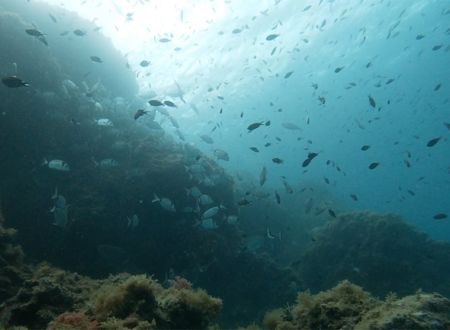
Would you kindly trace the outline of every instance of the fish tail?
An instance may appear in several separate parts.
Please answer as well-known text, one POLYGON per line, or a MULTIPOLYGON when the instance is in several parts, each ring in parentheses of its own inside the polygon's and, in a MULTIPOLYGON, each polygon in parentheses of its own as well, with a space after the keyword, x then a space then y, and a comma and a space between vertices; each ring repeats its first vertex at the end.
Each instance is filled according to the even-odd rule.
POLYGON ((155 192, 154 194, 154 198, 152 199, 152 203, 157 202, 161 201, 160 200, 160 199, 156 194, 155 192))

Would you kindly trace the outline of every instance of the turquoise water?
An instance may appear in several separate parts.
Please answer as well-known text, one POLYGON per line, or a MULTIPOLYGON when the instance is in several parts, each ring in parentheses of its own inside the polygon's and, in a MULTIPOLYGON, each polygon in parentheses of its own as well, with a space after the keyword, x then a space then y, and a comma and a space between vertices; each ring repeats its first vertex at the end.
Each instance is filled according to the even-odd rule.
MULTIPOLYGON (((154 274, 162 283, 179 274, 238 305, 240 312, 226 308, 227 319, 251 321, 260 302, 279 293, 273 304, 280 306, 305 285, 285 275, 286 267, 294 273, 304 252, 316 241, 319 227, 333 223, 342 215, 359 211, 398 215, 407 223, 436 240, 450 240, 450 154, 449 150, 450 5, 449 1, 325 1, 198 1, 153 3, 149 1, 64 3, 56 7, 44 3, 7 0, 1 3, 0 73, 3 79, 14 76, 30 86, 13 87, 1 84, 0 151, 0 199, 10 226, 19 229, 19 239, 31 261, 49 261, 63 268, 98 277, 123 271, 154 274), (235 290, 254 284, 246 300, 235 290), (287 292, 270 285, 272 278, 279 278, 287 292), (25 31, 33 28, 39 36, 25 31)), ((342 264, 360 272, 360 266, 343 259, 342 264)))

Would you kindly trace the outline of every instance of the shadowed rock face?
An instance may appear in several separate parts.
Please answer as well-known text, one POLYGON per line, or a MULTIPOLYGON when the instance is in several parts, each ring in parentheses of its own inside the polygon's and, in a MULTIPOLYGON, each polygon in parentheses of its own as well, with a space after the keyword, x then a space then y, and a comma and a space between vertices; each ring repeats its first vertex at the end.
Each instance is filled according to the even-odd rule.
POLYGON ((25 269, 23 262, 24 255, 21 247, 14 243, 14 239, 16 232, 14 229, 8 229, 4 228, 4 219, 0 208, 0 302, 2 302, 16 294, 23 282, 24 281, 25 269))
POLYGON ((447 274, 450 270, 450 244, 431 241, 425 234, 420 233, 397 217, 390 215, 379 215, 367 213, 351 213, 342 216, 324 226, 302 259, 301 273, 307 287, 314 291, 320 291, 332 286, 341 280, 348 279, 366 289, 373 294, 382 297, 391 292, 395 292, 399 294, 410 294, 421 288, 426 291, 434 291, 450 295, 450 281, 442 274, 447 274))

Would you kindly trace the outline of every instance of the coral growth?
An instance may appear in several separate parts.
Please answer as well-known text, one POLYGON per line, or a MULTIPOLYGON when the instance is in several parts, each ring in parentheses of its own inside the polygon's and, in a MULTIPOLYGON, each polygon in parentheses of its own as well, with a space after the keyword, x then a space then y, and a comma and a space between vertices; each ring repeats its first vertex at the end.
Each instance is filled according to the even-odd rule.
POLYGON ((263 323, 265 328, 270 330, 291 329, 327 329, 331 330, 346 329, 360 330, 365 329, 378 330, 443 329, 447 329, 450 325, 450 300, 436 294, 422 294, 409 296, 399 300, 389 299, 383 302, 372 297, 357 286, 345 280, 331 290, 312 295, 308 292, 299 294, 296 305, 283 309, 277 309, 267 313, 263 323))

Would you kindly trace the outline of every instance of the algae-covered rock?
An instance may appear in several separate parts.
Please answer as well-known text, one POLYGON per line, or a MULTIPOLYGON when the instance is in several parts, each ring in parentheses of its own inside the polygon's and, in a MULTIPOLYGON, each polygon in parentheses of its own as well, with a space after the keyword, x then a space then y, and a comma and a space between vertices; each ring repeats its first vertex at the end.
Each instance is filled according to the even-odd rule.
POLYGON ((94 312, 96 319, 103 321, 111 317, 121 319, 125 319, 131 315, 135 315, 141 319, 150 321, 154 319, 157 307, 156 296, 158 292, 162 291, 162 287, 150 278, 142 275, 127 278, 121 284, 119 280, 123 280, 123 276, 116 278, 109 283, 102 286, 95 295, 94 312))
POLYGON ((283 310, 277 309, 271 312, 267 313, 264 319, 264 326, 269 329, 343 329, 344 326, 349 327, 353 326, 359 322, 363 314, 371 308, 375 306, 377 302, 367 293, 362 288, 345 281, 329 291, 322 292, 316 295, 312 295, 308 292, 300 293, 297 298, 297 304, 292 308, 283 310))
POLYGON ((10 326, 26 326, 32 328, 45 328, 50 321, 60 314, 83 306, 84 302, 96 286, 96 282, 86 277, 81 276, 75 273, 66 272, 48 265, 42 264, 36 268, 32 274, 25 280, 17 294, 4 302, 0 309, 1 323, 10 326))
POLYGON ((419 292, 415 295, 408 296, 398 300, 386 302, 371 310, 363 316, 363 319, 356 325, 355 330, 361 330, 365 329, 376 330, 388 330, 392 329, 401 330, 424 330, 428 329, 441 330, 446 330, 450 328, 450 300, 438 294, 423 294, 419 292))
POLYGON ((119 329, 125 327, 142 328, 200 329, 205 328, 212 324, 218 316, 222 304, 221 300, 210 296, 202 289, 192 289, 189 282, 181 278, 174 280, 169 288, 165 289, 153 279, 143 275, 133 276, 122 274, 103 281, 103 285, 93 294, 93 300, 88 304, 93 306, 92 311, 94 318, 100 322, 102 328, 119 329))
POLYGON ((381 301, 373 297, 361 288, 345 280, 332 289, 315 295, 305 292, 299 294, 296 305, 281 309, 276 309, 267 313, 263 321, 264 328, 272 330, 308 330, 313 329, 344 330, 362 330, 366 329, 375 330, 416 330, 435 329, 444 330, 449 328, 450 322, 450 300, 437 294, 419 294, 408 296, 395 301, 391 296, 385 301, 381 301))
POLYGON ((217 318, 222 306, 222 301, 220 299, 209 296, 204 290, 200 289, 193 290, 191 289, 179 289, 172 287, 165 291, 159 299, 163 319, 162 324, 164 328, 181 329, 205 329, 217 318))

